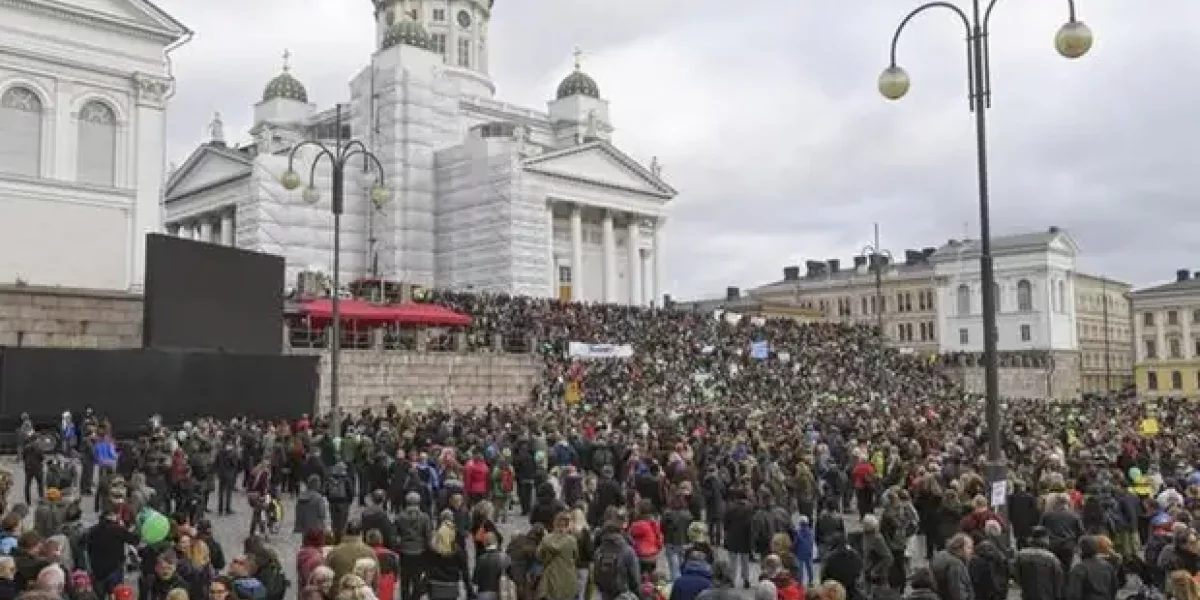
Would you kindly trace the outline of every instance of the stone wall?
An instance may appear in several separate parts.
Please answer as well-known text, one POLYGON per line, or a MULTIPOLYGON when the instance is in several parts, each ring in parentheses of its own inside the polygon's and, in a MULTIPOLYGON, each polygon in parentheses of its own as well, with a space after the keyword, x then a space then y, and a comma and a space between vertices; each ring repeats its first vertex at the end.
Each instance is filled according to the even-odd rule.
MULTIPOLYGON (((998 370, 1000 395, 1004 398, 1050 398, 1062 400, 1070 400, 1078 397, 1081 383, 1076 353, 1055 353, 1055 359, 1046 366, 1001 366, 998 370)), ((984 369, 979 366, 966 366, 952 365, 946 367, 946 371, 956 383, 969 393, 981 394, 985 393, 985 382, 984 369)))
MULTIPOLYGON (((343 350, 339 357, 339 403, 343 411, 359 411, 366 407, 381 410, 389 404, 416 410, 481 408, 490 403, 501 405, 514 405, 528 402, 536 384, 541 381, 544 362, 535 354, 461 353, 433 352, 399 352, 382 350, 343 350)), ((328 352, 321 350, 295 349, 294 354, 320 355, 320 405, 322 412, 330 408, 330 362, 328 352)))
POLYGON ((19 346, 90 348, 135 348, 141 345, 142 301, 140 295, 116 292, 4 284, 0 286, 0 346, 19 346))

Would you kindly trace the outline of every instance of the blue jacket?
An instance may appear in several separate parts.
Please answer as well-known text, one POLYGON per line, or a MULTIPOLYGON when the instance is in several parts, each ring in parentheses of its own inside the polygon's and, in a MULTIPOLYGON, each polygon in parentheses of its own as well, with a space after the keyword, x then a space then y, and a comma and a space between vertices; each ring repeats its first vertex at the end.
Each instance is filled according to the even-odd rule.
POLYGON ((111 440, 105 439, 101 439, 94 444, 93 455, 95 463, 101 466, 115 467, 118 460, 118 456, 115 446, 111 440))
POLYGON ((680 577, 673 582, 669 600, 695 600, 701 592, 712 587, 713 583, 712 579, 713 575, 711 566, 702 561, 691 560, 682 565, 680 577))
POLYGON ((811 524, 803 524, 796 527, 793 538, 795 539, 793 551, 798 561, 802 563, 811 562, 814 558, 814 531, 811 524))

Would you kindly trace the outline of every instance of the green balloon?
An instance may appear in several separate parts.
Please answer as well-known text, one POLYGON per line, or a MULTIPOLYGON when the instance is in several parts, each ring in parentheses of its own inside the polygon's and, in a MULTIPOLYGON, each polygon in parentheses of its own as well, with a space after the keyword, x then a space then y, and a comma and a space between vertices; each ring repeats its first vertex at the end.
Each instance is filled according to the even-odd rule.
POLYGON ((152 511, 141 524, 141 537, 142 541, 148 544, 154 544, 162 541, 166 539, 170 531, 170 523, 168 518, 161 513, 152 511))

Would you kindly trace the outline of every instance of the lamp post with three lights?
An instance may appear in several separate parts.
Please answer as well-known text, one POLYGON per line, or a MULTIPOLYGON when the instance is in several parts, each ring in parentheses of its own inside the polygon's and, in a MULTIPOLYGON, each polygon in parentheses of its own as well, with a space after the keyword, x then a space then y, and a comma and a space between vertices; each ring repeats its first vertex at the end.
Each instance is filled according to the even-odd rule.
MULTIPOLYGON (((990 0, 981 13, 981 0, 971 0, 971 16, 949 1, 930 1, 916 8, 903 19, 893 35, 890 50, 890 64, 879 77, 878 90, 888 100, 898 100, 908 92, 911 83, 908 74, 897 64, 896 51, 899 38, 906 25, 919 14, 933 8, 948 9, 960 17, 967 33, 967 75, 969 107, 975 117, 980 228, 980 268, 982 283, 982 303, 985 379, 986 417, 988 436, 986 472, 994 504, 1004 505, 1007 465, 1002 451, 1001 424, 997 355, 997 337, 995 283, 991 250, 986 142, 986 110, 991 106, 991 91, 989 50, 990 18, 998 0, 990 0)), ((1077 59, 1086 54, 1093 45, 1093 35, 1089 28, 1076 18, 1075 0, 1067 0, 1068 19, 1055 36, 1055 48, 1064 58, 1077 59)))
POLYGON ((302 192, 303 199, 310 204, 318 203, 321 194, 315 187, 316 169, 322 158, 329 159, 331 172, 331 210, 333 221, 332 278, 330 340, 330 408, 335 420, 334 431, 338 431, 339 411, 339 369, 341 340, 340 287, 341 217, 344 211, 344 184, 346 168, 360 160, 362 176, 371 180, 370 199, 375 206, 381 206, 390 198, 390 192, 386 186, 384 170, 378 158, 366 148, 364 143, 356 139, 342 140, 342 105, 336 106, 336 138, 332 147, 316 140, 308 140, 295 145, 289 154, 287 171, 279 178, 282 186, 289 191, 297 189, 302 183, 301 176, 294 171, 295 155, 303 148, 312 147, 318 150, 309 167, 308 184, 302 192), (371 174, 372 165, 376 171, 371 174))

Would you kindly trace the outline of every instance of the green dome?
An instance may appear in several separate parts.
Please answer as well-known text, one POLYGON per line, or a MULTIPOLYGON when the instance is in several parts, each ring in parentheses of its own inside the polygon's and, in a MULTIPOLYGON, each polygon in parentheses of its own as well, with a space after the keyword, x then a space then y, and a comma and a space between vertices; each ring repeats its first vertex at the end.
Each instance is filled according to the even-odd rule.
POLYGON ((432 47, 429 35, 419 23, 408 18, 392 25, 385 33, 381 49, 388 49, 401 44, 428 50, 432 47))
POLYGON ((577 69, 565 78, 559 85, 557 91, 557 98, 560 99, 579 94, 597 99, 601 96, 597 84, 590 76, 577 69))
POLYGON ((263 93, 263 102, 275 99, 281 99, 292 100, 304 103, 308 102, 306 87, 287 71, 286 66, 284 71, 268 83, 263 93))

